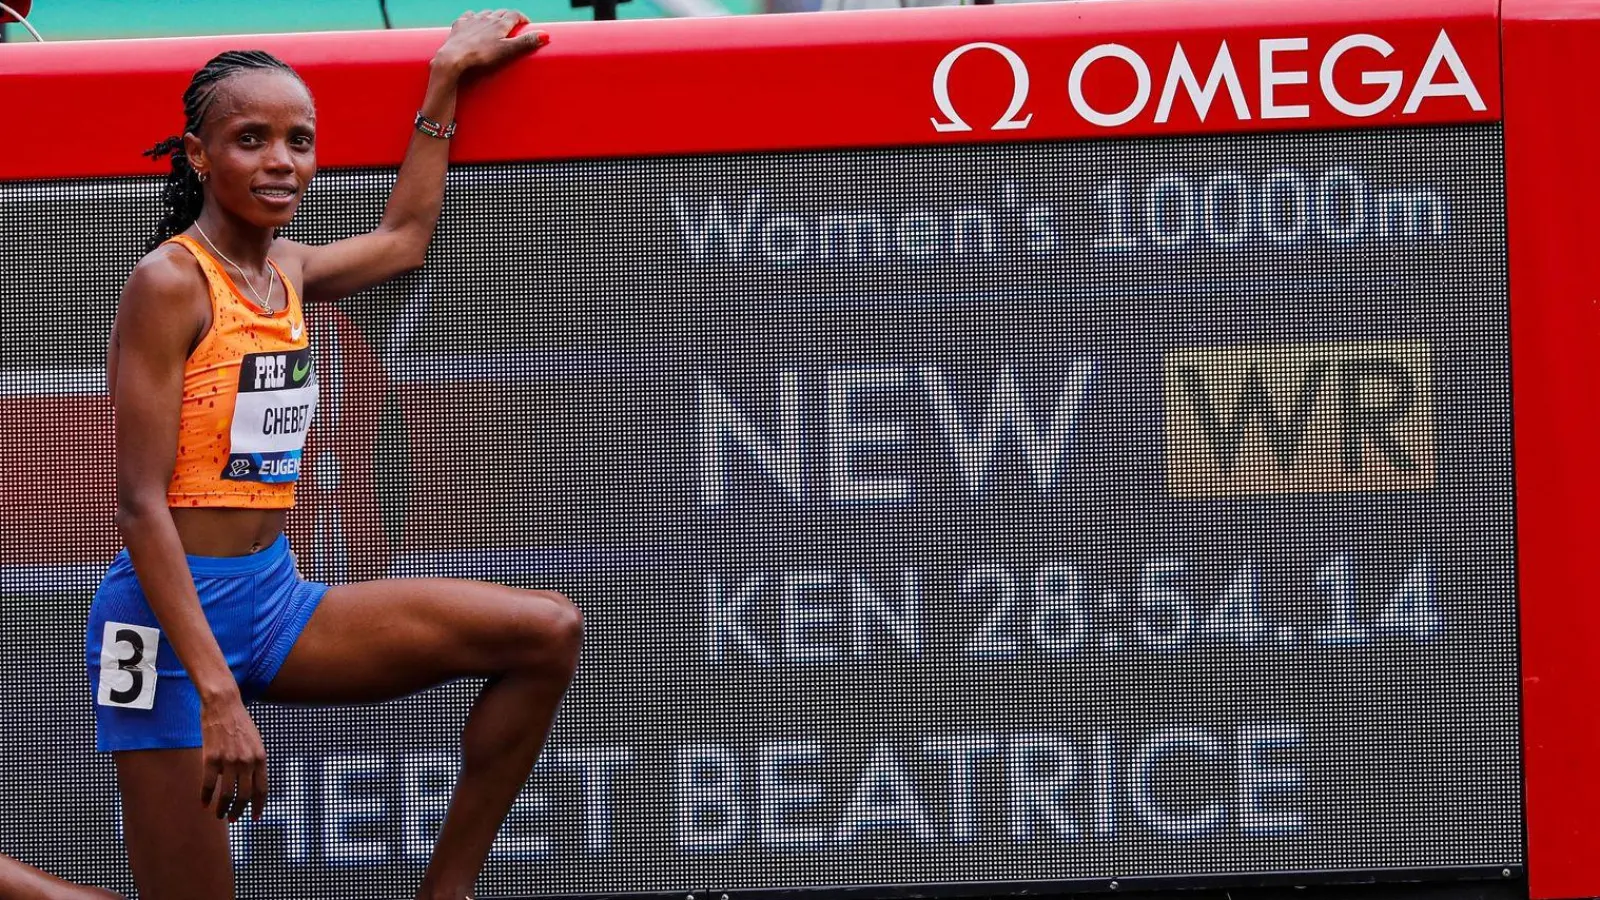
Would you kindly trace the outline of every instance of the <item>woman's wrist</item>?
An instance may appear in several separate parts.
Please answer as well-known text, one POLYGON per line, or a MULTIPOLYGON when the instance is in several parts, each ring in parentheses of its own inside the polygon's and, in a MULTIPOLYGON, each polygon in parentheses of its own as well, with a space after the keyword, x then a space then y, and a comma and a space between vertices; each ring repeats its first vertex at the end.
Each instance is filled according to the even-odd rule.
POLYGON ((464 66, 460 60, 452 56, 442 53, 437 53, 430 62, 430 85, 436 84, 442 87, 454 87, 459 81, 464 70, 464 66))
POLYGON ((230 677, 213 684, 204 682, 196 678, 196 689, 202 708, 215 708, 222 704, 237 703, 242 703, 242 698, 237 683, 230 677))
POLYGON ((460 65, 449 57, 436 57, 434 62, 430 65, 430 76, 420 109, 421 113, 428 118, 448 125, 453 121, 459 80, 463 70, 460 65))

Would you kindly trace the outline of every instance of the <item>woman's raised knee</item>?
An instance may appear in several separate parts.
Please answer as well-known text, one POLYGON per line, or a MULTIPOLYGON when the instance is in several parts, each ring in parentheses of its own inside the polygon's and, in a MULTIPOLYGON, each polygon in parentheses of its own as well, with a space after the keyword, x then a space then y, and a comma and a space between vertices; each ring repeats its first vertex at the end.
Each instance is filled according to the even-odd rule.
POLYGON ((569 680, 577 669, 583 635, 583 617, 581 611, 564 595, 550 591, 522 591, 523 614, 518 616, 519 624, 527 630, 521 643, 527 652, 523 660, 523 667, 548 672, 569 680))
POLYGON ((578 665, 583 639, 584 624, 581 610, 565 596, 558 593, 551 592, 546 595, 556 604, 560 612, 557 618, 556 634, 554 644, 560 667, 569 680, 575 672, 578 665))

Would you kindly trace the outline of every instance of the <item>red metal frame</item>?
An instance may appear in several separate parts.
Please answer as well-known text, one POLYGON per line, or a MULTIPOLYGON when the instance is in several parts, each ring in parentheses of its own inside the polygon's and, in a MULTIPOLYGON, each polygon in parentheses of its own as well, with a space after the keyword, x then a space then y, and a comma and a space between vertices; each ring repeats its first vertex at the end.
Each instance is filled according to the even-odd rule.
MULTIPOLYGON (((536 56, 469 87, 460 106, 456 161, 622 156, 1485 121, 1505 121, 1523 658, 1525 761, 1530 894, 1540 899, 1600 896, 1600 780, 1588 772, 1600 752, 1600 728, 1590 706, 1600 687, 1592 649, 1600 645, 1600 612, 1587 571, 1592 510, 1600 509, 1600 429, 1591 417, 1600 393, 1600 256, 1589 246, 1600 211, 1600 181, 1590 160, 1600 149, 1600 129, 1590 115, 1600 104, 1600 85, 1585 66, 1600 43, 1600 7, 1595 0, 1503 0, 1429 0, 1137 0, 1113 2, 545 26, 554 41, 536 56), (1150 69, 1151 97, 1127 122, 1102 127, 1074 111, 1067 89, 1075 61, 1104 44, 1118 44, 1150 69), (1154 113, 1178 44, 1203 81, 1227 41, 1250 116, 1241 119, 1223 91, 1203 119, 1183 92, 1164 123, 1154 113), (1444 31, 1483 103, 1456 96, 1429 97, 1408 113, 1404 103, 1444 31), (1348 104, 1369 103, 1383 95, 1382 71, 1401 72, 1398 98, 1372 116, 1342 112, 1320 86, 1320 62, 1337 41, 1359 34, 1376 35, 1394 48, 1387 59, 1371 48, 1351 49, 1332 69, 1333 85, 1348 104), (1306 71, 1306 82, 1279 85, 1277 103, 1306 105, 1304 118, 1262 118, 1260 62, 1261 40, 1303 39, 1305 48, 1275 55, 1277 69, 1306 71), (972 129, 939 131, 933 123, 950 119, 937 100, 940 62, 972 41, 995 45, 960 54, 948 68, 949 105, 972 129), (1011 121, 1028 120, 1026 129, 995 128, 1018 92, 1016 57, 1030 86, 1011 121)), ((190 72, 219 50, 249 45, 274 51, 302 71, 319 104, 323 166, 396 165, 404 150, 429 59, 444 31, 416 31, 0 46, 0 77, 9 129, 0 156, 0 180, 151 174, 161 170, 139 153, 181 126, 179 98, 190 72)), ((1131 64, 1114 56, 1087 67, 1083 100, 1101 111, 1122 108, 1139 90, 1131 64)), ((5 503, 0 532, 25 527, 41 512, 34 503, 5 503)), ((0 399, 5 404, 103 403, 103 399, 0 399)))
MULTIPOLYGON (((453 156, 458 161, 652 155, 906 144, 1435 123, 1499 119, 1498 39, 1494 0, 1348 0, 1322 5, 1265 0, 1144 0, 1060 6, 1003 6, 615 23, 568 23, 546 26, 552 44, 466 92, 453 156), (1093 46, 1116 43, 1137 55, 1149 69, 1150 97, 1136 118, 1115 128, 1092 124, 1073 112, 1068 87, 1074 62, 1093 46), (1250 118, 1240 119, 1224 92, 1203 122, 1182 91, 1166 123, 1154 121, 1176 45, 1204 81, 1226 40, 1250 118), (1346 116, 1328 102, 1320 86, 1320 63, 1336 41, 1362 32, 1375 35, 1394 47, 1388 59, 1368 48, 1349 49, 1331 70, 1335 86, 1353 104, 1381 98, 1383 86, 1363 83, 1364 72, 1403 72, 1402 90, 1384 112, 1367 117, 1346 116), (1028 73, 1029 90, 1017 117, 1033 116, 1024 130, 994 129, 1014 95, 1013 69, 1000 52, 986 48, 966 53, 952 64, 948 84, 952 108, 972 126, 969 132, 936 131, 935 74, 946 55, 972 41, 999 44, 1014 53, 1028 73), (1447 33, 1483 102, 1479 110, 1460 97, 1430 97, 1409 115, 1403 105, 1441 32, 1447 33), (1278 104, 1307 106, 1304 118, 1262 118, 1260 72, 1261 40, 1303 40, 1307 49, 1275 52, 1275 70, 1304 73, 1305 84, 1282 83, 1273 90, 1278 104)), ((0 54, 6 117, 28 131, 0 155, 0 180, 157 172, 139 153, 182 126, 179 98, 191 72, 220 50, 253 45, 278 54, 301 70, 319 103, 319 160, 326 166, 398 165, 441 30, 13 45, 0 54)), ((1086 66, 1083 97, 1100 110, 1117 111, 1137 96, 1136 75, 1128 63, 1111 57, 1086 66)))
POLYGON ((1600 394, 1600 263, 1593 248, 1600 205, 1600 179, 1591 160, 1600 149, 1600 130, 1591 114, 1600 104, 1600 90, 1589 68, 1600 39, 1600 5, 1549 0, 1506 0, 1502 13, 1509 263, 1518 511, 1526 798, 1530 888, 1534 898, 1600 896, 1600 720, 1593 712, 1600 692, 1600 608, 1594 597, 1595 515, 1600 508, 1600 469, 1594 462, 1600 434, 1594 415, 1600 394))

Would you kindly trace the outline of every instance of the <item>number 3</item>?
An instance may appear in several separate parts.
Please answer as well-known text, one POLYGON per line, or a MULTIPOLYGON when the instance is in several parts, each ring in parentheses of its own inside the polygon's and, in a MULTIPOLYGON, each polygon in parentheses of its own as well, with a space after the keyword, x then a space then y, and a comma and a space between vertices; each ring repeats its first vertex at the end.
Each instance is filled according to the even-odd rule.
POLYGON ((156 628, 113 622, 107 622, 104 628, 100 664, 101 669, 97 701, 102 705, 148 710, 153 707, 157 677, 156 664, 160 635, 156 628))

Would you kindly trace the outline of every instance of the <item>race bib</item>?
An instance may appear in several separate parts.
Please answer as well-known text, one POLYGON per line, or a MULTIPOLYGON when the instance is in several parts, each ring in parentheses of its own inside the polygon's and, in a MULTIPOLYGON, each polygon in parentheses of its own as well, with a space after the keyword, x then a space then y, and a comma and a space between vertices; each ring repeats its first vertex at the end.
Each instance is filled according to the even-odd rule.
POLYGON ((153 707, 157 678, 156 666, 160 636, 159 629, 149 627, 108 621, 104 627, 100 660, 100 674, 97 701, 102 705, 148 710, 153 707))
POLYGON ((291 351, 249 354, 243 358, 230 435, 230 454, 221 477, 230 480, 265 482, 292 482, 298 478, 303 447, 317 403, 317 384, 311 351, 309 347, 291 351))

